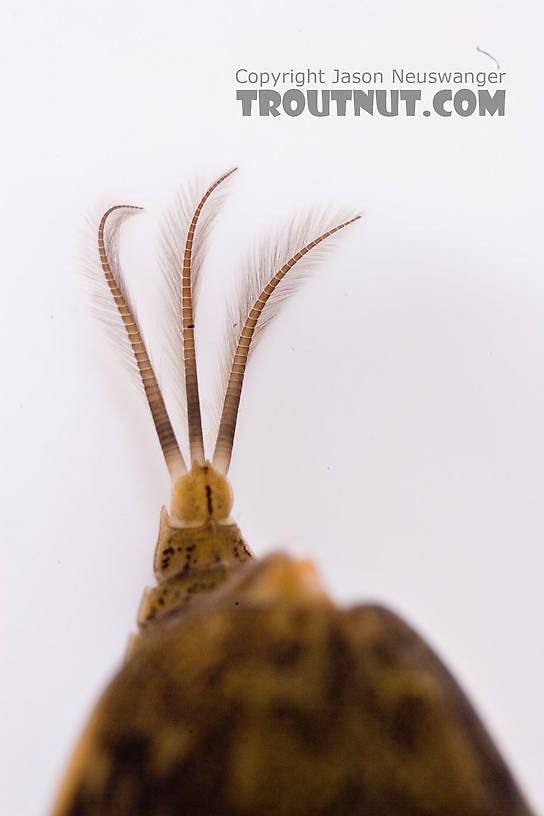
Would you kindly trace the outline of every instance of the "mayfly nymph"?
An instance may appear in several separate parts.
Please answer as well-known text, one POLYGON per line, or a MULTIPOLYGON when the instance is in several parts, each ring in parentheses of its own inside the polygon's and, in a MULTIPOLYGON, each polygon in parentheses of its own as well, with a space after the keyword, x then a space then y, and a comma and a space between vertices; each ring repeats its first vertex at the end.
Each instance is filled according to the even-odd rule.
POLYGON ((53 816, 414 816, 530 816, 530 810, 500 754, 456 681, 424 641, 395 614, 377 605, 338 608, 325 592, 311 564, 280 553, 256 560, 231 515, 232 493, 227 480, 246 365, 257 338, 316 250, 361 216, 350 213, 327 223, 312 218, 297 223, 260 255, 241 298, 239 332, 233 347, 215 449, 208 460, 204 447, 195 348, 194 288, 209 224, 210 205, 234 170, 225 173, 171 224, 166 253, 183 366, 190 462, 185 463, 120 272, 115 244, 121 221, 139 208, 118 205, 105 212, 98 227, 98 256, 123 341, 128 340, 172 482, 170 511, 162 510, 154 563, 157 585, 145 592, 126 660, 98 702, 79 741, 53 809, 53 816))

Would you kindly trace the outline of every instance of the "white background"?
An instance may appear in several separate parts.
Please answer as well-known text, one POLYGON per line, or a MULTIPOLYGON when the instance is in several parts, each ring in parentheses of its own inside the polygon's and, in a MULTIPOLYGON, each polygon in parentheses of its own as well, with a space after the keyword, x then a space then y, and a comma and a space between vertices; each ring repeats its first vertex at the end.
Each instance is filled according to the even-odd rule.
POLYGON ((246 381, 231 473, 238 523, 257 555, 281 547, 316 560, 327 585, 339 601, 379 600, 405 615, 434 645, 471 695, 537 810, 544 807, 542 597, 544 397, 544 285, 540 241, 542 217, 541 14, 539 3, 414 1, 230 3, 128 2, 35 2, 4 4, 2 59, 2 373, 1 606, 3 650, 0 811, 11 816, 44 814, 90 706, 120 661, 143 588, 152 582, 151 562, 161 504, 168 501, 168 478, 146 408, 91 315, 81 268, 82 230, 87 214, 118 200, 146 205, 146 213, 126 224, 121 250, 151 344, 161 326, 155 294, 157 218, 184 180, 212 178, 235 163, 241 167, 213 237, 197 324, 205 419, 211 426, 222 311, 245 249, 258 233, 317 203, 360 208, 365 216, 279 318, 255 354, 246 381), (490 118, 241 118, 233 73, 238 66, 268 71, 295 68, 494 70, 493 61, 475 50, 477 45, 493 53, 507 72, 507 116, 490 118))

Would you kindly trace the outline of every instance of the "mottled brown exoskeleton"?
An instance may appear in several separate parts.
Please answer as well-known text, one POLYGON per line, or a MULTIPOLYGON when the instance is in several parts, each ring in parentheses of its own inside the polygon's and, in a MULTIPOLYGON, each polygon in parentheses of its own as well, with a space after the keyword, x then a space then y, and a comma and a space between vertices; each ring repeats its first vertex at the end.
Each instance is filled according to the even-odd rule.
POLYGON ((212 185, 189 215, 186 232, 172 231, 168 245, 182 335, 191 465, 186 468, 134 314, 129 306, 118 270, 115 238, 121 217, 137 209, 118 206, 107 211, 99 224, 98 247, 101 266, 134 355, 172 482, 170 513, 163 508, 154 563, 157 585, 145 593, 126 660, 97 705, 75 751, 55 805, 54 816, 318 816, 529 816, 529 809, 504 762, 467 698, 437 656, 407 624, 386 609, 372 604, 339 609, 325 593, 311 565, 280 553, 256 561, 231 516, 232 496, 227 479, 245 366, 254 334, 270 316, 284 277, 293 278, 314 249, 358 217, 343 217, 310 240, 303 228, 292 230, 283 248, 272 250, 273 275, 262 264, 247 291, 253 291, 233 356, 213 460, 205 458, 196 368, 192 287, 205 233, 205 211, 232 170, 212 185))

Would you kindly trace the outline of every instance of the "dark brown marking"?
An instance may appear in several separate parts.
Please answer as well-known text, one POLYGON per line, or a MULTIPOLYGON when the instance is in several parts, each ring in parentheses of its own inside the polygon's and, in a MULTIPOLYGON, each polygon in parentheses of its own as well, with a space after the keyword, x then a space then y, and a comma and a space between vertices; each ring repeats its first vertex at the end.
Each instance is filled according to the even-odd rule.
POLYGON ((303 654, 304 648, 301 642, 293 640, 291 641, 284 640, 271 644, 268 651, 268 656, 271 664, 279 668, 290 668, 298 665, 303 654))

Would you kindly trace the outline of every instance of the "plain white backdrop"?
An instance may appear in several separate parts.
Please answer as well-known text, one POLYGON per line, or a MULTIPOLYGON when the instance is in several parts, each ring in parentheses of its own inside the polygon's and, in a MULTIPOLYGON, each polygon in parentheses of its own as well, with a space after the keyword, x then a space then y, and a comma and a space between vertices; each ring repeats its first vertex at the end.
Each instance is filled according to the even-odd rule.
POLYGON ((224 302, 233 288, 245 250, 258 234, 315 204, 360 208, 365 217, 287 307, 255 354, 246 380, 231 472, 237 521, 258 556, 279 547, 314 559, 338 602, 380 601, 400 612, 430 640, 468 691, 537 810, 544 807, 542 585, 544 406, 544 282, 541 245, 541 5, 536 2, 348 0, 262 3, 94 2, 35 2, 4 4, 2 58, 2 360, 1 615, 3 648, 0 810, 8 816, 45 815, 67 758, 93 703, 122 657, 143 588, 152 582, 152 558, 161 504, 168 502, 168 479, 147 410, 91 314, 80 259, 86 215, 118 200, 145 205, 147 212, 125 226, 120 250, 152 349, 160 356, 160 303, 157 297, 157 220, 181 184, 196 177, 208 181, 235 163, 240 168, 215 232, 207 262, 197 324, 205 420, 211 435, 224 302), (507 116, 490 118, 242 118, 235 97, 234 69, 283 70, 294 68, 493 70, 495 64, 475 47, 493 52, 507 73, 507 116))

